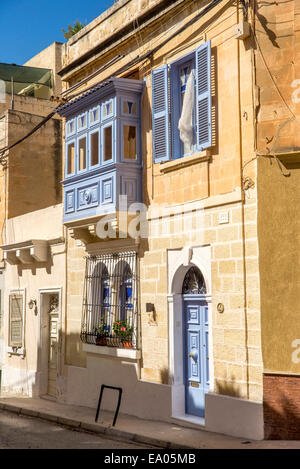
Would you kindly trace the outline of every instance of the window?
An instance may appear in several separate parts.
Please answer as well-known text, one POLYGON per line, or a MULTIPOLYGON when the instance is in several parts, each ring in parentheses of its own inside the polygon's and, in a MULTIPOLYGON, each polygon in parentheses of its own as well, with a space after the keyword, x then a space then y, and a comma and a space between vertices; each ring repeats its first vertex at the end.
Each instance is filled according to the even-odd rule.
POLYGON ((99 261, 94 264, 89 266, 91 270, 90 272, 91 278, 95 279, 91 283, 88 295, 89 321, 93 328, 94 326, 96 333, 100 332, 96 329, 102 321, 109 326, 110 296, 110 287, 109 274, 106 266, 103 262, 99 261))
POLYGON ((128 159, 135 160, 137 156, 136 139, 136 126, 132 125, 124 125, 123 128, 123 155, 124 159, 128 159))
POLYGON ((204 150, 212 145, 211 128, 211 59, 210 40, 186 56, 170 64, 158 68, 152 71, 152 113, 153 147, 154 162, 159 162, 181 157, 192 153, 204 150), (192 123, 189 132, 190 136, 186 142, 181 141, 178 126, 179 120, 182 116, 183 101, 189 81, 193 95, 190 118, 192 123))
POLYGON ((93 125, 99 122, 100 120, 100 107, 98 106, 92 109, 91 109, 89 113, 90 125, 93 125))
POLYGON ((122 269, 123 272, 120 286, 120 290, 119 294, 120 298, 120 305, 119 318, 123 321, 130 317, 132 312, 133 306, 133 300, 132 277, 132 273, 130 268, 128 264, 125 264, 122 269))
MULTIPOLYGON (((83 94, 78 101, 74 99, 75 108, 68 106, 67 114, 61 113, 66 119, 65 184, 76 184, 81 185, 81 180, 88 176, 88 172, 92 172, 91 177, 96 177, 106 171, 106 167, 115 165, 111 169, 117 170, 116 164, 120 163, 123 167, 122 171, 128 169, 124 166, 128 163, 141 169, 140 163, 141 159, 140 124, 140 99, 145 85, 143 81, 131 80, 113 77, 109 81, 109 85, 98 84, 87 95, 83 94)), ((86 210, 92 207, 85 204, 86 210)))
POLYGON ((75 119, 71 119, 73 120, 68 121, 66 125, 66 132, 67 136, 70 136, 74 134, 76 129, 75 128, 75 119))
POLYGON ((193 266, 188 271, 185 276, 183 283, 182 292, 182 294, 206 294, 207 292, 204 278, 201 272, 198 268, 193 266))
POLYGON ((10 351, 18 352, 16 350, 23 347, 23 334, 24 312, 24 296, 23 292, 16 292, 9 295, 9 343, 10 351))
MULTIPOLYGON (((183 107, 184 98, 186 94, 186 89, 190 76, 193 81, 193 88, 195 88, 194 65, 194 61, 189 61, 184 63, 178 67, 178 76, 175 77, 179 82, 179 105, 180 115, 181 115, 183 107)), ((183 141, 179 139, 177 146, 179 143, 179 155, 184 155, 188 154, 193 153, 194 149, 195 137, 195 124, 194 111, 192 117, 193 126, 191 138, 191 141, 183 141)), ((195 108, 195 102, 194 101, 192 105, 194 110, 195 108)), ((177 119, 175 119, 176 124, 177 119)))
POLYGON ((67 174, 69 175, 74 173, 75 171, 75 143, 74 141, 67 144, 67 174))
POLYGON ((83 303, 83 311, 81 335, 81 340, 86 343, 116 347, 124 347, 137 348, 137 276, 136 272, 137 256, 136 252, 126 252, 124 253, 106 254, 88 257, 86 266, 85 287, 85 291, 83 303))
POLYGON ((112 117, 113 113, 113 101, 111 100, 108 101, 103 103, 102 106, 102 118, 105 119, 111 117, 112 117))
POLYGON ((78 116, 77 121, 77 125, 78 131, 79 131, 83 130, 87 128, 87 113, 81 114, 83 115, 78 116))
POLYGON ((109 325, 110 323, 111 301, 111 295, 110 280, 109 275, 106 268, 105 270, 104 268, 103 274, 101 278, 101 296, 100 294, 101 302, 101 318, 104 322, 105 324, 109 325))
POLYGON ((103 129, 103 141, 104 139, 103 148, 103 160, 104 162, 108 161, 112 159, 112 125, 108 126, 103 129))
POLYGON ((93 133, 90 136, 90 159, 91 157, 90 165, 93 166, 98 165, 99 163, 99 133, 98 131, 93 133))
POLYGON ((81 171, 85 170, 87 166, 87 141, 86 137, 83 137, 79 139, 78 150, 79 155, 78 156, 78 170, 81 171))
POLYGON ((128 115, 134 115, 134 117, 137 113, 137 107, 136 102, 128 100, 123 100, 123 114, 128 115))

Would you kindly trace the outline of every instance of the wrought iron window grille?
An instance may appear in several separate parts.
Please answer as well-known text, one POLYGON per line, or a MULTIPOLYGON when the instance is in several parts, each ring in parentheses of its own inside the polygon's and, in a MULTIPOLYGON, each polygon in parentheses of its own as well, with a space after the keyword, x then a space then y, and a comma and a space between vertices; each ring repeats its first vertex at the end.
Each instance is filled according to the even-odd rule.
POLYGON ((186 274, 183 282, 182 293, 183 294, 200 294, 205 295, 207 292, 204 278, 202 274, 198 268, 196 267, 191 267, 186 274))
POLYGON ((87 256, 86 260, 86 266, 81 329, 81 339, 84 343, 114 347, 120 347, 137 348, 138 310, 138 286, 137 263, 137 253, 130 251, 127 252, 87 256))

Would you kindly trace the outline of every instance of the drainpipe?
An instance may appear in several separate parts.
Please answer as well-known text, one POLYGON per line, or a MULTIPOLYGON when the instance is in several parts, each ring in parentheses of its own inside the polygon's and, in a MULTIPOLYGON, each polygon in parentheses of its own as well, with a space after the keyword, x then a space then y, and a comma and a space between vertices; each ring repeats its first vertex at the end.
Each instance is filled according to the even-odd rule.
MULTIPOLYGON (((237 70, 238 100, 238 104, 239 112, 238 110, 239 130, 239 144, 240 166, 240 175, 241 197, 242 198, 241 205, 242 238, 242 242, 243 270, 243 279, 244 301, 243 307, 244 313, 245 346, 246 360, 246 372, 247 394, 247 398, 249 401, 249 365, 248 342, 248 331, 247 308, 247 292, 246 273, 247 275, 246 266, 246 259, 245 236, 245 214, 244 210, 245 204, 245 199, 243 185, 243 158, 242 135, 242 120, 241 97, 241 88, 240 83, 241 79, 240 74, 240 40, 238 39, 236 40, 237 46, 237 70)), ((236 8, 236 21, 238 25, 240 21, 239 9, 240 3, 238 0, 236 8)), ((244 14, 243 17, 244 20, 244 14)))
POLYGON ((11 78, 11 92, 12 96, 11 101, 11 110, 14 110, 14 81, 12 76, 11 78))

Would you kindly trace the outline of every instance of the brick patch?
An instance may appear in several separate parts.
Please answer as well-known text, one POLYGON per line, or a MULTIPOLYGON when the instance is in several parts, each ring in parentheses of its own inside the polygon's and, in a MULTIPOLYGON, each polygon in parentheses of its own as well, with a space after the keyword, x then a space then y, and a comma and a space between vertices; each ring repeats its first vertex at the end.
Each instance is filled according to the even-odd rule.
POLYGON ((300 376, 272 375, 265 374, 263 380, 264 403, 263 401, 264 415, 265 439, 271 439, 300 440, 300 376))

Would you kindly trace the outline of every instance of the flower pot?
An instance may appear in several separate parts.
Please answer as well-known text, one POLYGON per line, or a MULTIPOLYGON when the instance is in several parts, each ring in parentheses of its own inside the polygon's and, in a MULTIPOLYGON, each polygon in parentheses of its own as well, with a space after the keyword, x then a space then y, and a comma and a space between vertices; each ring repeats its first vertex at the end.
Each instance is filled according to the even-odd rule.
POLYGON ((123 342, 123 347, 128 348, 132 348, 132 341, 128 340, 123 342))
POLYGON ((96 345, 107 345, 107 338, 103 337, 96 337, 96 345))

